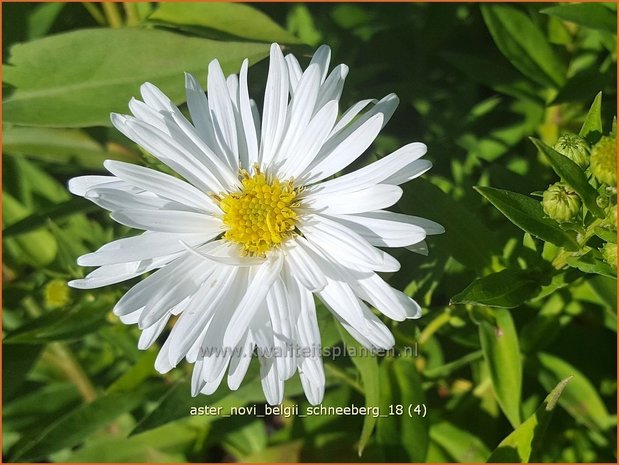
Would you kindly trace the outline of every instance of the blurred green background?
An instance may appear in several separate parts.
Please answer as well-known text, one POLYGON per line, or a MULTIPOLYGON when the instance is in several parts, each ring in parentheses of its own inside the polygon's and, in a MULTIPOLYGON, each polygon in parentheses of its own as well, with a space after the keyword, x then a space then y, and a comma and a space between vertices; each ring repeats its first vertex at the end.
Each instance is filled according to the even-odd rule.
MULTIPOLYGON (((371 461, 464 462, 505 461, 616 462, 616 263, 607 257, 617 233, 610 211, 616 203, 616 187, 599 182, 589 169, 577 172, 550 148, 565 131, 581 134, 592 148, 612 131, 616 105, 616 4, 465 4, 291 3, 287 4, 159 3, 3 3, 3 461, 119 462, 304 461, 371 461), (355 166, 361 166, 411 141, 424 141, 434 168, 423 178, 409 183, 396 209, 432 219, 446 226, 445 235, 429 237, 429 257, 396 250, 402 269, 388 280, 414 297, 425 309, 421 320, 389 324, 396 336, 398 350, 415 347, 417 357, 340 357, 324 360, 328 385, 323 406, 378 405, 386 415, 390 407, 426 405, 427 415, 289 417, 248 415, 229 418, 189 415, 191 406, 256 406, 265 412, 255 360, 242 388, 232 394, 223 385, 214 396, 189 397, 189 365, 160 376, 152 367, 157 350, 137 351, 138 329, 122 325, 110 312, 114 304, 133 282, 90 291, 69 290, 65 282, 86 273, 74 263, 77 256, 133 232, 111 221, 107 214, 66 192, 66 180, 77 175, 103 172, 102 161, 111 158, 152 165, 154 160, 109 126, 109 112, 127 112, 128 101, 146 80, 158 85, 180 105, 184 100, 183 71, 194 72, 204 84, 208 61, 218 57, 227 73, 238 72, 242 58, 250 57, 250 93, 261 105, 269 44, 275 40, 306 64, 314 49, 322 43, 332 46, 333 62, 350 66, 341 106, 397 92, 402 104, 372 148, 355 166), (560 177, 571 183, 585 205, 571 222, 560 224, 542 212, 539 195, 560 177)), ((354 345, 350 338, 341 334, 325 308, 318 309, 324 347, 354 345)), ((307 406, 297 377, 286 383, 286 404, 307 406)))

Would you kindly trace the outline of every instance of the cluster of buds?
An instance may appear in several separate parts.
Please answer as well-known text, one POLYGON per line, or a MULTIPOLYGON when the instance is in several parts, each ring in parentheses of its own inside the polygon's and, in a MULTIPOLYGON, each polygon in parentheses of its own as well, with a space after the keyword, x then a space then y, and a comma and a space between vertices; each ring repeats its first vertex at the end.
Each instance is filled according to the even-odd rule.
MULTIPOLYGON (((616 232, 617 228, 616 206, 617 166, 617 148, 616 135, 614 131, 609 135, 602 137, 591 147, 586 140, 577 135, 569 133, 562 135, 553 146, 554 150, 577 164, 587 175, 600 194, 597 200, 598 205, 606 211, 606 217, 601 222, 601 226, 610 232, 616 232)), ((581 199, 578 194, 571 186, 564 182, 558 182, 549 186, 543 194, 542 203, 543 210, 548 217, 571 229, 581 222, 587 223, 584 213, 581 199)), ((617 262, 617 246, 614 242, 605 241, 599 249, 602 258, 615 269, 617 262)))

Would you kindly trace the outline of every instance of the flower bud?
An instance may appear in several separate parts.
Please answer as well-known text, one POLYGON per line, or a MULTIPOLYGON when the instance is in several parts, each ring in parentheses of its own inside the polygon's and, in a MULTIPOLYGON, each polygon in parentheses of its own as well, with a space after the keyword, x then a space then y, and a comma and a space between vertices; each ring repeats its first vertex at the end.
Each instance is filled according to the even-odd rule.
POLYGON ((542 206, 545 213, 551 218, 560 223, 569 221, 580 212, 581 204, 581 200, 574 190, 568 185, 562 182, 558 182, 550 186, 543 194, 542 206))
POLYGON ((65 281, 61 279, 53 279, 44 287, 44 301, 47 307, 54 308, 62 307, 68 304, 70 300, 70 289, 65 281))
POLYGON ((588 143, 582 138, 577 135, 570 133, 566 133, 558 139, 554 146, 554 150, 568 158, 584 169, 589 165, 589 157, 590 149, 588 143))
POLYGON ((593 175, 601 182, 610 186, 616 186, 617 182, 616 174, 617 166, 617 154, 616 137, 604 136, 596 143, 591 152, 590 162, 593 175))
POLYGON ((604 244, 601 250, 604 259, 613 269, 617 269, 617 245, 609 242, 604 244))

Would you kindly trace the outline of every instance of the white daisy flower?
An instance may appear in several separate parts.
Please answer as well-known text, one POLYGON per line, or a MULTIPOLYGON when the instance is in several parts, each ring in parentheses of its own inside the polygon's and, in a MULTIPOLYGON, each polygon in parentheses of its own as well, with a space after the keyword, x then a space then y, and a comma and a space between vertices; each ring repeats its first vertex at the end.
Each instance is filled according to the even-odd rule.
POLYGON ((155 170, 117 161, 104 162, 112 176, 82 176, 69 181, 69 190, 110 211, 115 222, 144 231, 142 235, 116 240, 78 259, 78 265, 99 267, 84 278, 70 282, 74 288, 90 289, 117 283, 156 270, 132 288, 117 303, 113 311, 125 324, 137 324, 142 331, 138 348, 145 349, 154 343, 171 319, 176 319, 154 365, 159 372, 166 373, 184 359, 193 364, 192 395, 214 393, 227 373, 228 388, 238 389, 256 348, 265 400, 275 405, 283 401, 284 383, 298 370, 306 396, 313 405, 322 402, 326 380, 319 351, 321 343, 313 295, 317 296, 356 340, 368 348, 390 349, 395 343, 392 334, 370 307, 395 320, 420 317, 420 306, 404 293, 389 286, 376 272, 394 272, 400 268, 398 261, 378 247, 407 247, 426 254, 425 236, 444 232, 441 226, 429 220, 383 210, 397 202, 402 194, 400 185, 430 170, 431 162, 421 159, 427 146, 413 142, 372 164, 336 178, 331 177, 360 157, 370 146, 399 103, 394 93, 378 101, 362 100, 338 117, 338 103, 348 69, 343 63, 328 73, 331 51, 326 45, 319 48, 304 71, 292 54, 284 57, 278 44, 272 44, 262 117, 247 91, 248 60, 243 61, 239 74, 225 78, 217 59, 208 65, 207 96, 194 76, 187 73, 185 83, 191 123, 161 91, 148 82, 141 87, 142 101, 132 99, 128 105, 134 116, 112 114, 113 126, 181 176, 182 180, 155 170))

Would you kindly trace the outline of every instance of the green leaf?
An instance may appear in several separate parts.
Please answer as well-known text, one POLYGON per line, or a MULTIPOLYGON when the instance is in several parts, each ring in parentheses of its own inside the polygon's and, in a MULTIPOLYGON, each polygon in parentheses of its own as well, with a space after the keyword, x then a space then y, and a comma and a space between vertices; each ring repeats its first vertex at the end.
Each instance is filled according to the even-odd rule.
POLYGON ((388 462, 396 461, 407 462, 424 462, 429 444, 429 424, 428 419, 415 413, 410 418, 408 411, 401 415, 389 415, 391 409, 399 405, 408 410, 409 406, 416 406, 425 403, 425 396, 420 377, 415 365, 415 358, 402 357, 395 359, 385 359, 381 365, 379 376, 380 384, 381 410, 382 416, 377 420, 376 433, 377 442, 382 445, 388 462))
POLYGON ((559 87, 565 82, 565 67, 559 59, 540 30, 525 13, 514 7, 506 5, 487 4, 481 6, 483 18, 497 46, 510 62, 526 76, 544 86, 555 88, 559 87))
POLYGON ((62 203, 48 207, 47 209, 32 214, 8 226, 3 232, 3 237, 7 238, 29 233, 45 225, 49 220, 56 221, 69 216, 79 213, 83 213, 97 210, 98 208, 95 204, 82 198, 75 197, 62 203))
POLYGON ((617 34, 617 29, 616 14, 601 4, 597 3, 575 3, 573 4, 555 6, 541 10, 542 13, 553 16, 589 28, 605 31, 613 34, 617 34))
POLYGON ((540 282, 531 271, 506 269, 477 279, 450 300, 450 304, 467 304, 482 305, 494 307, 513 308, 518 306, 535 295, 540 286, 540 282))
POLYGON ((98 330, 106 321, 107 312, 111 307, 113 302, 109 299, 101 298, 95 302, 83 302, 68 309, 62 308, 48 312, 14 331, 8 333, 4 340, 4 344, 32 344, 56 341, 81 339, 87 334, 98 330))
POLYGON ((248 42, 221 42, 207 39, 190 37, 159 30, 143 29, 82 29, 12 46, 8 65, 3 68, 4 80, 17 89, 3 102, 3 114, 5 122, 32 126, 77 127, 110 125, 109 112, 126 112, 130 98, 139 95, 139 86, 146 81, 154 83, 176 103, 185 101, 184 72, 190 72, 202 77, 206 73, 210 60, 219 59, 225 73, 237 72, 243 59, 248 58, 252 64, 268 55, 268 45, 248 42))
POLYGON ((599 207, 596 202, 598 195, 596 190, 589 184, 585 172, 573 161, 557 152, 553 149, 537 139, 531 137, 531 140, 540 152, 544 154, 549 161, 553 169, 562 180, 571 186, 582 199, 587 208, 599 218, 605 218, 605 211, 599 207))
POLYGON ((23 437, 14 447, 11 461, 34 461, 61 449, 74 446, 79 444, 93 433, 107 425, 120 415, 133 409, 143 401, 144 393, 140 391, 134 391, 100 397, 92 402, 81 406, 43 428, 35 435, 23 437))
POLYGON ((137 157, 127 152, 110 152, 106 150, 82 130, 8 126, 3 128, 2 145, 4 153, 23 156, 48 162, 74 166, 76 165, 86 169, 103 169, 103 160, 112 159, 124 161, 136 161, 137 157))
MULTIPOLYGON (((365 406, 369 408, 380 406, 380 383, 378 363, 375 356, 367 355, 367 350, 362 346, 345 330, 340 325, 336 323, 342 339, 346 347, 349 356, 359 372, 363 385, 365 400, 365 406)), ((365 415, 363 425, 358 445, 358 454, 361 456, 365 447, 370 439, 378 418, 371 415, 365 415)))
POLYGON ((107 388, 107 393, 129 392, 137 388, 147 379, 158 374, 154 367, 155 362, 157 355, 157 351, 151 348, 142 354, 134 365, 126 371, 107 388))
MULTIPOLYGON (((38 230, 26 233, 18 237, 12 238, 4 236, 3 241, 7 252, 11 254, 16 261, 30 264, 36 267, 41 267, 47 265, 53 261, 57 252, 57 244, 52 234, 46 230, 38 230)), ((8 229, 11 225, 28 216, 28 209, 18 201, 7 193, 3 191, 2 200, 2 217, 4 225, 8 225, 8 229)))
POLYGON ((490 452, 485 445, 479 438, 468 432, 446 421, 442 421, 431 426, 430 433, 430 437, 450 455, 454 462, 469 463, 480 463, 485 462, 488 457, 490 452))
POLYGON ((522 364, 517 333, 510 312, 506 310, 497 310, 493 311, 494 319, 494 325, 485 320, 479 321, 479 334, 483 355, 489 370, 493 388, 499 405, 514 428, 520 424, 521 420, 520 408, 521 404, 522 374, 522 364))
POLYGON ((510 191, 487 187, 478 186, 474 188, 517 226, 534 236, 570 250, 574 251, 580 249, 573 233, 561 229, 556 222, 547 218, 544 213, 540 202, 524 195, 510 191))
POLYGON ((553 389, 539 408, 524 422, 505 438, 493 452, 488 460, 491 463, 503 463, 507 462, 518 463, 528 463, 537 456, 538 452, 543 445, 542 442, 544 435, 552 416, 552 414, 561 395, 567 384, 571 381, 572 377, 568 377, 562 381, 553 389))
POLYGON ((164 2, 160 4, 154 13, 150 15, 149 20, 176 25, 189 26, 198 26, 207 28, 240 38, 268 43, 277 42, 285 44, 296 44, 301 43, 300 39, 292 35, 259 10, 251 6, 238 3, 188 3, 182 2, 174 3, 164 2))
POLYGON ((28 373, 40 355, 42 347, 41 345, 32 345, 12 346, 3 344, 2 351, 2 373, 3 377, 2 386, 2 393, 3 405, 12 395, 17 393, 28 373))
POLYGON ((587 378, 586 376, 566 361, 554 355, 546 353, 539 353, 538 358, 541 368, 538 372, 538 378, 545 389, 549 390, 558 380, 573 376, 572 382, 568 385, 559 401, 560 405, 564 408, 578 421, 595 430, 602 431, 612 426, 613 420, 609 414, 597 390, 587 378))
POLYGON ((592 250, 581 256, 571 256, 566 259, 566 263, 570 266, 579 270, 585 273, 598 274, 612 278, 616 278, 616 270, 604 261, 603 260, 601 254, 597 251, 592 250))
POLYGON ((579 135, 587 140, 592 145, 596 143, 602 136, 603 132, 603 127, 601 110, 602 102, 602 92, 599 92, 596 96, 589 110, 579 133, 579 135))

